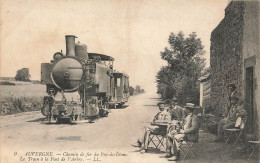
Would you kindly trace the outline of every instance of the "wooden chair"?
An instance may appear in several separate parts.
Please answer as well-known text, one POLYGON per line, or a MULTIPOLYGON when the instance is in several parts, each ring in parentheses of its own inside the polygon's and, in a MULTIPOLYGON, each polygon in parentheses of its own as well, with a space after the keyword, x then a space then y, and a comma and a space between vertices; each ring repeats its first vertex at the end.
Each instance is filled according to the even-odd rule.
POLYGON ((228 137, 226 141, 225 140, 225 145, 233 135, 234 136, 236 137, 236 139, 233 145, 235 145, 237 142, 241 137, 242 135, 243 137, 244 132, 244 128, 246 123, 246 119, 242 119, 241 117, 238 117, 236 121, 235 128, 227 129, 226 130, 228 134, 228 137))

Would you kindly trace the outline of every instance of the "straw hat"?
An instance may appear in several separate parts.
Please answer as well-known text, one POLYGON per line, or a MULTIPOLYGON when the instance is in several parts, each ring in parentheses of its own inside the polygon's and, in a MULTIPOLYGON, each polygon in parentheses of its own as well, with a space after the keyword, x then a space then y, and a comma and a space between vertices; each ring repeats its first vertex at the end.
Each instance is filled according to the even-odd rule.
POLYGON ((186 107, 185 105, 184 108, 189 108, 194 109, 198 107, 194 107, 196 106, 192 103, 186 103, 186 107))

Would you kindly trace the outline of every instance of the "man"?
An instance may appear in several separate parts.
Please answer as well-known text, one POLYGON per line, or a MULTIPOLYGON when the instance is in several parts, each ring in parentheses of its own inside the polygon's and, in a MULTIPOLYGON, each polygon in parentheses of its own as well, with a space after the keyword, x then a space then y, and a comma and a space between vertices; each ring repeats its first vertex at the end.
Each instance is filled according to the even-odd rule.
POLYGON ((237 88, 235 84, 234 83, 230 83, 228 86, 228 93, 229 97, 228 98, 229 102, 229 106, 227 112, 228 113, 231 107, 231 98, 235 96, 236 96, 237 92, 237 88))
POLYGON ((181 129, 173 130, 169 130, 167 135, 166 146, 166 156, 164 157, 168 158, 169 161, 176 161, 180 159, 180 147, 182 143, 183 140, 193 141, 197 141, 198 140, 199 122, 198 118, 194 113, 195 105, 191 103, 186 103, 185 110, 187 113, 187 117, 186 115, 185 121, 182 125, 181 129))
POLYGON ((50 88, 49 93, 48 102, 49 106, 49 110, 47 118, 49 122, 49 124, 52 120, 53 116, 53 112, 52 108, 54 104, 55 100, 54 94, 55 95, 54 89, 50 88))
POLYGON ((243 118, 244 117, 248 114, 247 113, 245 109, 243 109, 242 102, 241 100, 239 104, 239 98, 235 96, 234 96, 232 97, 231 98, 231 107, 226 118, 222 119, 218 124, 218 132, 217 139, 213 140, 216 141, 223 141, 224 133, 225 130, 230 128, 234 128, 235 127, 236 119, 239 117, 243 118))
MULTIPOLYGON (((140 139, 138 139, 136 144, 132 144, 132 146, 141 148, 141 154, 146 153, 148 148, 148 144, 149 138, 151 133, 158 134, 161 132, 159 126, 154 125, 150 125, 145 127, 140 139)), ((171 119, 171 115, 165 110, 165 104, 163 103, 159 103, 158 105, 160 110, 155 116, 153 120, 153 124, 157 122, 166 122, 170 123, 171 119)))
POLYGON ((174 120, 183 121, 185 118, 186 117, 184 112, 183 108, 178 105, 178 101, 176 97, 175 96, 172 100, 171 106, 169 107, 168 111, 171 115, 173 121, 174 120))

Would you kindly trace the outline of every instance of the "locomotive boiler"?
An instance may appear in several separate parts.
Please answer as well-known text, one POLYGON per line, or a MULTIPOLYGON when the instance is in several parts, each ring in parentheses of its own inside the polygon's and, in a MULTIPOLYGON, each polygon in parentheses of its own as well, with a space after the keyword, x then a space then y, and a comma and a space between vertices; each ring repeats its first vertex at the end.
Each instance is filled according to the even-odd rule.
POLYGON ((129 94, 129 78, 126 74, 114 71, 113 66, 114 58, 108 55, 93 53, 88 53, 87 49, 87 45, 79 43, 75 43, 76 36, 70 35, 65 35, 66 45, 66 56, 62 52, 56 52, 53 56, 53 60, 49 63, 41 63, 41 82, 46 85, 46 91, 49 95, 44 97, 44 106, 41 111, 50 121, 52 118, 60 121, 64 119, 75 120, 79 120, 83 118, 102 116, 106 116, 109 112, 109 106, 114 106, 114 107, 122 105, 128 100, 129 94), (78 92, 79 96, 79 100, 73 100, 69 101, 65 96, 73 92, 78 92), (57 94, 61 96, 61 100, 56 99, 57 94))

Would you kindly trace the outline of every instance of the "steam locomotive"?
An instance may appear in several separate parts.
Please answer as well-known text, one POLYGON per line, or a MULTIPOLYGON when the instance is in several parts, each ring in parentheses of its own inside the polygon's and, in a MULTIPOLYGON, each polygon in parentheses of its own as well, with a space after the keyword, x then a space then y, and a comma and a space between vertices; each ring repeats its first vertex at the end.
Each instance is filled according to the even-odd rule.
POLYGON ((44 106, 41 110, 42 114, 46 116, 50 121, 52 118, 60 121, 64 119, 75 120, 80 120, 84 118, 88 118, 100 116, 106 116, 109 112, 108 108, 111 106, 115 107, 124 105, 128 101, 129 93, 129 77, 124 73, 116 72, 113 67, 114 58, 103 54, 91 53, 87 53, 87 45, 79 43, 75 43, 76 36, 72 35, 65 35, 66 45, 66 56, 62 52, 56 52, 53 56, 53 60, 49 63, 41 63, 41 83, 46 84, 46 91, 49 95, 44 97, 44 106), (65 95, 73 92, 78 92, 79 100, 74 100, 68 101, 65 95), (61 100, 56 99, 57 94, 61 95, 61 100))

